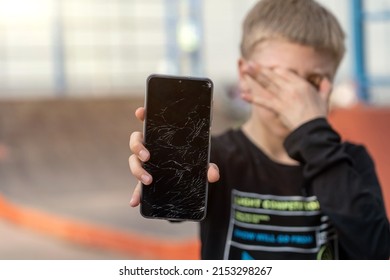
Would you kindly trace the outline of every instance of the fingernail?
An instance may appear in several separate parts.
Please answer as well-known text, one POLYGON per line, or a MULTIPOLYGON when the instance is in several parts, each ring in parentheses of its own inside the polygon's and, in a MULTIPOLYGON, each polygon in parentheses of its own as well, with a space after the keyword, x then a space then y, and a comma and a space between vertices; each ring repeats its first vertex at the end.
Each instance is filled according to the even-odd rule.
POLYGON ((139 156, 142 161, 146 161, 149 157, 149 152, 143 149, 143 151, 142 149, 139 153, 139 156))
POLYGON ((219 168, 216 164, 212 163, 211 164, 215 170, 216 169, 219 173, 219 168))
POLYGON ((141 174, 141 179, 142 183, 147 184, 149 184, 151 181, 151 177, 149 175, 143 174, 142 176, 141 174))
POLYGON ((132 197, 129 203, 131 207, 133 204, 134 199, 132 197))
POLYGON ((251 95, 248 93, 241 93, 240 97, 245 101, 248 102, 252 101, 251 100, 251 95))

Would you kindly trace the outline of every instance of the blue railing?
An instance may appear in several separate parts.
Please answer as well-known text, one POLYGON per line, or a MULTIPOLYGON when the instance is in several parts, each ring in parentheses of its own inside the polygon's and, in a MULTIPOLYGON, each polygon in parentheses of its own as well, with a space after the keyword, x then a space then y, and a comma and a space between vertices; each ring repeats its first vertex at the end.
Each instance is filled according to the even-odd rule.
POLYGON ((364 0, 351 0, 352 37, 353 43, 352 53, 353 57, 352 61, 353 65, 353 70, 355 82, 357 86, 357 92, 359 99, 365 102, 370 102, 370 90, 374 87, 385 87, 390 86, 390 76, 374 77, 368 73, 366 65, 366 52, 365 27, 368 22, 373 23, 377 22, 390 21, 390 10, 384 10, 373 12, 366 12, 364 6, 364 0))

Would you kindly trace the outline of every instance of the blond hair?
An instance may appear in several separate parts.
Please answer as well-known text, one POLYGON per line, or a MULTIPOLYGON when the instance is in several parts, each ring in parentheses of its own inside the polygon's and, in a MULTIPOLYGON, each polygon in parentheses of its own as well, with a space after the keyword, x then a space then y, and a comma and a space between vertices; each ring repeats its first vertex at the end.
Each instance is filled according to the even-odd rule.
POLYGON ((312 47, 316 50, 330 54, 338 65, 342 59, 345 51, 344 41, 345 35, 339 23, 333 14, 325 8, 313 0, 261 0, 250 10, 245 19, 243 25, 243 32, 241 46, 241 53, 244 58, 249 58, 255 46, 259 43, 267 39, 280 38, 296 43, 312 47))

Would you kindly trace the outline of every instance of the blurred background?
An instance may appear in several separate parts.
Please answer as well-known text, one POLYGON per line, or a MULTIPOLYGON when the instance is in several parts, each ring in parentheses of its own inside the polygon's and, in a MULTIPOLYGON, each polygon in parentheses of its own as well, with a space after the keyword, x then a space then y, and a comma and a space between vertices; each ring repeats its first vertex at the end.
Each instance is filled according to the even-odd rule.
MULTIPOLYGON (((142 105, 146 78, 152 73, 203 76, 211 78, 215 85, 215 100, 213 133, 217 134, 229 127, 240 125, 246 116, 249 108, 238 98, 236 68, 239 51, 241 22, 255 0, 82 0, 0 0, 0 259, 131 259, 198 258, 197 224, 191 223, 171 224, 167 222, 146 220, 140 217, 138 209, 130 209, 128 202, 136 182, 129 173, 127 160, 129 155, 128 143, 130 132, 143 129, 134 116, 134 109, 142 105)), ((331 121, 345 139, 359 142, 367 146, 376 163, 388 212, 390 208, 389 148, 387 144, 390 118, 390 0, 319 0, 336 15, 347 34, 347 53, 336 78, 332 102, 331 121)))

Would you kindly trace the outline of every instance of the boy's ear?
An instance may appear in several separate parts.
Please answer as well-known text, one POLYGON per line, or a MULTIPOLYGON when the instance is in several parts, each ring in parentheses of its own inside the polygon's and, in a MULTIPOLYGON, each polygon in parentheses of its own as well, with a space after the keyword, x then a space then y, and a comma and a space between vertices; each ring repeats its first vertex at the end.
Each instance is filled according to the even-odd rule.
POLYGON ((244 76, 244 67, 246 64, 247 63, 245 59, 241 57, 240 59, 239 57, 238 64, 239 77, 241 80, 244 76))
POLYGON ((249 91, 248 78, 247 74, 245 73, 244 69, 247 63, 247 61, 243 58, 242 57, 238 60, 239 84, 239 88, 241 92, 247 92, 249 91))

